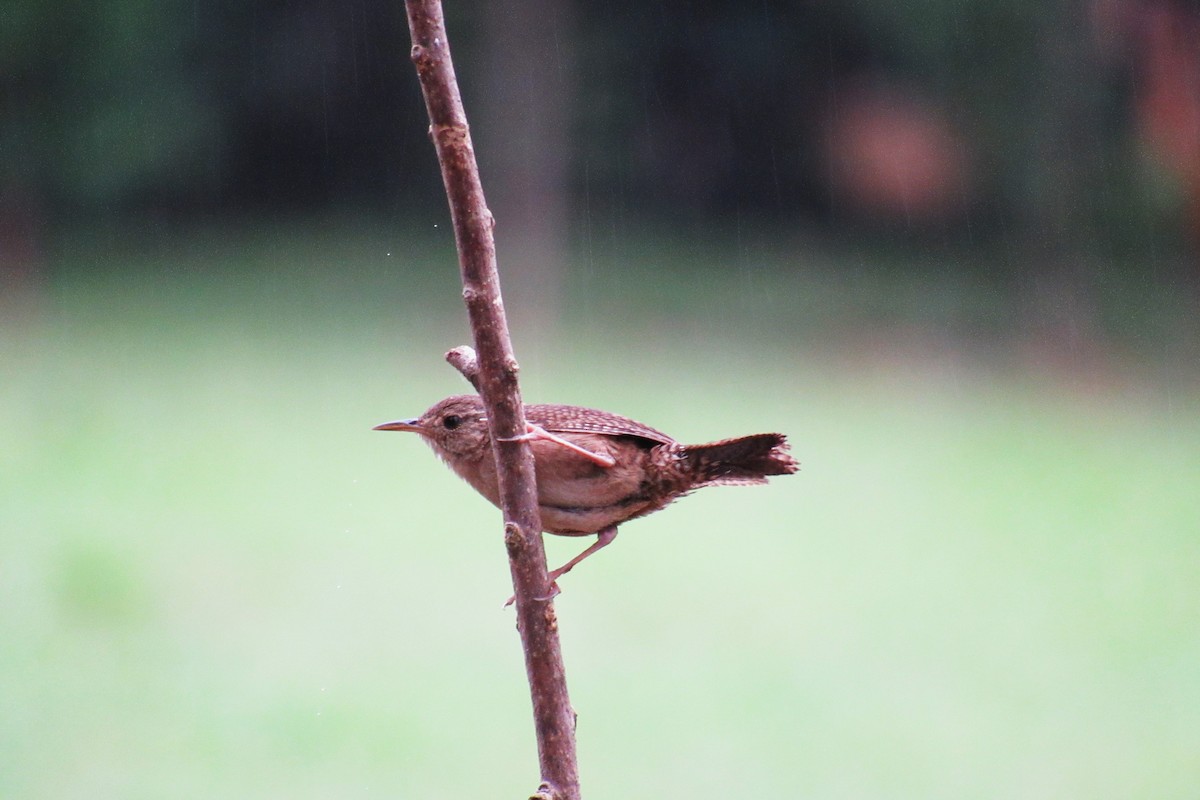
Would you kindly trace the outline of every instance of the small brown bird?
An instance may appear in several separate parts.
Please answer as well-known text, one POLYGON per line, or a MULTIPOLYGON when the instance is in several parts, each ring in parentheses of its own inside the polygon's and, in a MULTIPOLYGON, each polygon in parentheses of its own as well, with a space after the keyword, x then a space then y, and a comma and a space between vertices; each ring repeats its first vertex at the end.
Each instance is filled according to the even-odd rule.
MULTIPOLYGON (((598 534, 598 540, 576 557, 549 574, 552 582, 614 539, 619 524, 663 508, 676 499, 703 486, 766 483, 767 476, 793 474, 799 466, 789 454, 785 435, 774 433, 758 434, 699 445, 685 445, 654 429, 630 419, 604 411, 567 405, 536 404, 524 406, 529 429, 525 437, 533 450, 541 519, 545 532, 569 536, 598 534)), ((380 424, 373 429, 419 433, 439 457, 489 501, 499 506, 498 481, 483 401, 477 395, 460 395, 443 399, 418 418, 380 424)))

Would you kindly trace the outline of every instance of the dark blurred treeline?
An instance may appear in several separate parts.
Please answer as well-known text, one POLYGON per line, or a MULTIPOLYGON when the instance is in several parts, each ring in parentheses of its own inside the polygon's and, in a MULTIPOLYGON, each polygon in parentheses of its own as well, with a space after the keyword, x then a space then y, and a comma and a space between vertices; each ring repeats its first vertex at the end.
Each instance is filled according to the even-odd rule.
MULTIPOLYGON (((1200 4, 1191 0, 918 0, 902 3, 771 0, 606 0, 598 2, 447 2, 452 40, 489 192, 516 234, 554 250, 583 213, 698 224, 760 223, 912 243, 932 240, 985 249, 999 241, 1053 262, 1084 254, 1192 253, 1200 236, 1200 4)), ((10 265, 63 225, 156 218, 183 219, 373 208, 384 215, 441 212, 440 184, 408 55, 408 35, 401 1, 257 0, 226 2, 119 0, 88 4, 12 0, 0 26, 0 244, 10 265)))

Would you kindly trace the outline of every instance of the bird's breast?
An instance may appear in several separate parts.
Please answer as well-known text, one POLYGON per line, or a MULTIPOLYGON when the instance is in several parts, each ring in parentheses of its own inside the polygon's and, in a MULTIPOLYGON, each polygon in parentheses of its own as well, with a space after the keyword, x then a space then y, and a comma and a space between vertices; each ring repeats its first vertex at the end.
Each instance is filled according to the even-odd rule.
MULTIPOLYGON (((614 466, 606 467, 557 443, 541 440, 530 442, 534 457, 540 512, 544 531, 558 534, 592 533, 648 512, 666 503, 651 495, 646 470, 652 469, 648 449, 626 438, 592 434, 558 433, 561 437, 593 453, 612 457, 614 466)), ((484 458, 472 461, 451 461, 453 470, 493 504, 499 506, 499 489, 494 462, 489 451, 484 458)))

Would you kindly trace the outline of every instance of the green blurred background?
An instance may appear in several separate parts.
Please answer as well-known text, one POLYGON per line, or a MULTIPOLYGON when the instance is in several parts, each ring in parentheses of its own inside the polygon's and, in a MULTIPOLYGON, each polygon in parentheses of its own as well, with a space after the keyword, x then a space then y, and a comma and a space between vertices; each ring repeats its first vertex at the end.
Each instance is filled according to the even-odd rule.
MULTIPOLYGON (((1196 314, 1200 176, 1200 11, 1194 2, 757 3, 452 3, 450 30, 499 238, 499 255, 526 398, 604 406, 694 442, 771 429, 789 433, 803 472, 761 488, 709 490, 623 530, 615 545, 566 579, 558 605, 587 797, 1192 798, 1200 776, 1200 323, 1196 314)), ((414 440, 369 430, 465 388, 441 353, 468 340, 449 225, 398 2, 106 3, 90 8, 17 0, 0 34, 0 798, 524 796, 538 780, 528 699, 497 515, 414 440)), ((566 561, 582 543, 550 537, 550 560, 566 561)))

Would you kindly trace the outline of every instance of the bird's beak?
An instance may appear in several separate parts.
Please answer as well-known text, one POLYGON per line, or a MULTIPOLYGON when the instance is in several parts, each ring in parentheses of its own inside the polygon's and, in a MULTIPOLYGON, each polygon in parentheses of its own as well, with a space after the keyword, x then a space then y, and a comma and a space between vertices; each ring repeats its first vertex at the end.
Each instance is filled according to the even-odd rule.
POLYGON ((418 423, 418 419, 408 419, 389 422, 375 426, 372 430, 387 431, 405 431, 418 433, 422 433, 423 429, 418 423))

